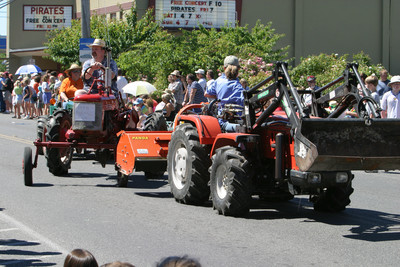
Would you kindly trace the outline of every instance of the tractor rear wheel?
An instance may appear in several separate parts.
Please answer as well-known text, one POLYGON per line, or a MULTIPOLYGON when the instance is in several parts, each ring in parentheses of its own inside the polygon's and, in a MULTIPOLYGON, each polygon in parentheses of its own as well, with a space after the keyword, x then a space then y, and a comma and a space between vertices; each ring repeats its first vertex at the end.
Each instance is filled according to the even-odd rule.
MULTIPOLYGON (((48 116, 39 116, 37 123, 37 139, 41 142, 45 142, 46 140, 46 125, 48 120, 48 116)), ((39 156, 40 155, 44 155, 45 153, 45 148, 40 146, 37 147, 38 151, 39 156)))
POLYGON ((227 146, 218 149, 212 159, 212 164, 210 178, 210 189, 214 208, 221 214, 231 216, 244 216, 249 212, 251 201, 251 166, 250 162, 240 150, 234 147, 227 146))
POLYGON ((345 210, 346 206, 350 205, 350 196, 354 190, 352 186, 352 182, 350 180, 345 186, 341 187, 332 187, 328 188, 318 195, 311 199, 314 203, 314 210, 324 212, 339 212, 345 210))
POLYGON ((208 169, 211 163, 208 155, 204 147, 200 144, 197 129, 190 124, 186 123, 178 126, 172 134, 167 157, 168 161, 168 178, 172 193, 177 202, 188 204, 200 205, 209 199, 210 190, 208 185, 209 179, 208 169))
POLYGON ((143 131, 167 131, 167 124, 164 115, 160 112, 154 112, 150 114, 149 114, 144 123, 144 126, 143 131))
MULTIPOLYGON (((167 131, 167 124, 165 118, 161 112, 155 112, 150 114, 149 114, 144 123, 144 126, 143 131, 167 131)), ((145 178, 149 180, 160 179, 163 177, 165 170, 163 171, 145 171, 145 178)))
MULTIPOLYGON (((58 109, 49 120, 46 127, 46 140, 53 142, 66 142, 65 134, 67 130, 71 128, 72 122, 71 117, 66 110, 58 109)), ((65 148, 48 148, 46 151, 47 166, 48 166, 50 172, 54 175, 59 176, 67 174, 71 163, 73 150, 70 146, 65 148)))

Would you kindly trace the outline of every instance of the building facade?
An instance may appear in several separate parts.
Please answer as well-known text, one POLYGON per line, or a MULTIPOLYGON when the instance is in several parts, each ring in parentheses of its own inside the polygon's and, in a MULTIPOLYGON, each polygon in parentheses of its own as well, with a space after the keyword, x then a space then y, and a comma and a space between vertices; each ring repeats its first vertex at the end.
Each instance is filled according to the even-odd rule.
MULTIPOLYGON (((354 54, 362 51, 371 56, 373 63, 381 63, 389 70, 392 75, 400 73, 400 53, 395 45, 400 41, 400 29, 395 26, 400 25, 400 17, 396 16, 395 10, 400 10, 400 0, 267 0, 241 0, 201 1, 171 0, 90 0, 91 14, 105 15, 111 18, 121 18, 120 9, 129 10, 135 3, 139 16, 143 15, 148 7, 154 7, 156 17, 164 16, 160 23, 167 28, 175 31, 187 24, 199 22, 208 27, 218 26, 225 20, 238 20, 241 26, 248 25, 250 29, 259 19, 264 25, 272 21, 272 26, 277 32, 286 35, 279 41, 278 46, 289 46, 289 57, 295 58, 295 64, 299 63, 302 57, 321 53, 354 54)), ((72 10, 70 15, 55 9, 54 1, 44 0, 31 0, 29 1, 12 1, 9 6, 8 13, 7 55, 11 72, 15 72, 18 66, 29 63, 35 63, 43 69, 55 69, 59 70, 60 66, 53 62, 43 58, 45 55, 46 29, 51 29, 58 26, 53 19, 58 23, 67 23, 69 18, 81 18, 81 0, 57 0, 57 6, 64 7, 66 13, 72 10)))

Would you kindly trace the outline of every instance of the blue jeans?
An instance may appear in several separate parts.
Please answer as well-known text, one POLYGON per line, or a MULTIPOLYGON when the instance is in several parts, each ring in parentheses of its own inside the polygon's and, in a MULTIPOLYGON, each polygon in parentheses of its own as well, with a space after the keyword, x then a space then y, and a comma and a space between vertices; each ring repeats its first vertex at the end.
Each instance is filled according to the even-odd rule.
POLYGON ((235 132, 237 131, 237 127, 240 125, 238 124, 226 122, 224 122, 221 126, 222 131, 225 132, 235 132))
POLYGON ((6 108, 6 107, 5 103, 3 99, 3 94, 1 89, 0 94, 0 112, 4 112, 6 108))

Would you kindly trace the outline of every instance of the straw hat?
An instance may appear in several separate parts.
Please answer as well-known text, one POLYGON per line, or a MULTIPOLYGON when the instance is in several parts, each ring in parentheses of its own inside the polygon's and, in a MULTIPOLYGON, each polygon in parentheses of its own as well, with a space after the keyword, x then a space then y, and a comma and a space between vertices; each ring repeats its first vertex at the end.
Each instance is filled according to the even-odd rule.
POLYGON ((81 70, 82 69, 78 64, 74 63, 73 63, 70 68, 65 71, 68 76, 72 76, 70 74, 71 71, 77 69, 81 70))
POLYGON ((92 46, 96 46, 105 47, 106 45, 105 41, 104 41, 100 39, 95 39, 93 43, 89 45, 86 45, 91 48, 92 46))

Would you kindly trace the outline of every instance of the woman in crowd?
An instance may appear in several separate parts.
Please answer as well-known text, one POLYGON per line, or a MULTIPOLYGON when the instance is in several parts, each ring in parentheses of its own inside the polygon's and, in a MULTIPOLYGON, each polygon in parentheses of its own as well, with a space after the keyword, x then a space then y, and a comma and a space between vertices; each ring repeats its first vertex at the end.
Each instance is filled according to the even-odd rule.
POLYGON ((34 90, 29 86, 30 82, 30 78, 26 77, 22 80, 23 92, 23 98, 25 109, 25 115, 24 119, 32 119, 33 117, 32 110, 33 112, 32 104, 32 100, 31 100, 34 90))
POLYGON ((162 101, 156 106, 155 111, 156 112, 163 112, 165 117, 167 121, 173 121, 175 116, 174 107, 174 98, 172 94, 167 92, 166 92, 161 96, 162 101))
POLYGON ((20 119, 21 117, 21 111, 20 107, 22 106, 23 93, 23 89, 21 85, 21 81, 19 80, 17 80, 14 84, 14 86, 13 93, 12 93, 14 101, 13 102, 15 115, 12 117, 20 119))
POLYGON ((48 115, 49 113, 49 109, 51 96, 52 94, 49 83, 50 76, 47 74, 43 76, 42 81, 41 87, 42 91, 42 98, 44 106, 44 115, 48 115))

